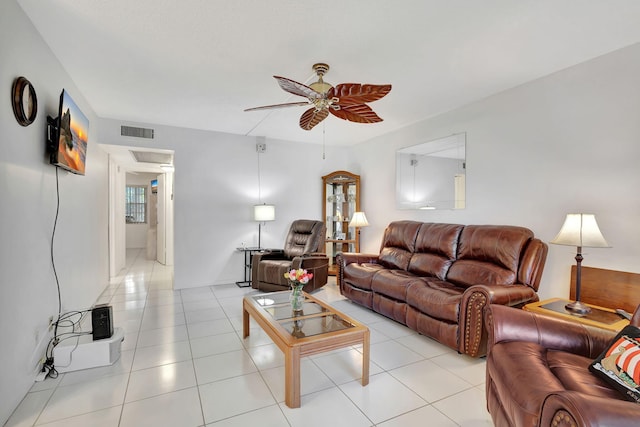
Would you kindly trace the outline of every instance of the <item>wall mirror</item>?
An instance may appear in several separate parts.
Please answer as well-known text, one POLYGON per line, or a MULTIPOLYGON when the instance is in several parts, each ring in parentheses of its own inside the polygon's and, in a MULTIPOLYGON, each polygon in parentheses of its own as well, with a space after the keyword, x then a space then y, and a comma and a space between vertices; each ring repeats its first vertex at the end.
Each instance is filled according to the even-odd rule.
POLYGON ((396 155, 396 209, 464 209, 465 205, 466 147, 466 133, 459 133, 397 150, 396 155))

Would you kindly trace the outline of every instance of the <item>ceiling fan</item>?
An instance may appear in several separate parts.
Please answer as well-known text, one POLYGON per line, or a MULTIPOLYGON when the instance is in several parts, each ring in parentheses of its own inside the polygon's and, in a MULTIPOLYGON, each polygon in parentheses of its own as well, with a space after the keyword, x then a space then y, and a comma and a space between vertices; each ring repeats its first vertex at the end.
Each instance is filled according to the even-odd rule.
POLYGON ((300 127, 305 130, 310 130, 327 117, 330 113, 339 118, 357 123, 374 123, 383 121, 366 103, 380 99, 390 92, 392 85, 377 85, 353 83, 347 83, 339 84, 334 87, 323 80, 323 76, 329 69, 329 65, 322 63, 316 63, 312 67, 318 76, 318 81, 308 86, 284 77, 274 76, 281 88, 289 93, 307 98, 308 101, 294 102, 256 107, 243 110, 250 111, 308 105, 313 106, 304 112, 300 119, 300 127))

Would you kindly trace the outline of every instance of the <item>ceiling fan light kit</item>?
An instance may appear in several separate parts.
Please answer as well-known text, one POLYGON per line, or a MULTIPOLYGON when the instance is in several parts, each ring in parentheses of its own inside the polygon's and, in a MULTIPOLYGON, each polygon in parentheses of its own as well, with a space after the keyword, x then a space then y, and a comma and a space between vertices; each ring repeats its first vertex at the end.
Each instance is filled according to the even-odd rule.
POLYGON ((377 123, 383 120, 366 104, 380 99, 389 93, 392 85, 379 85, 352 83, 339 84, 334 87, 322 79, 324 75, 330 68, 326 63, 316 63, 312 67, 318 77, 318 81, 313 83, 308 86, 284 77, 274 76, 281 88, 289 93, 307 98, 307 102, 295 102, 270 105, 246 109, 245 111, 250 111, 308 105, 313 106, 303 113, 299 122, 301 129, 310 130, 325 119, 330 113, 335 116, 344 120, 360 123, 377 123))

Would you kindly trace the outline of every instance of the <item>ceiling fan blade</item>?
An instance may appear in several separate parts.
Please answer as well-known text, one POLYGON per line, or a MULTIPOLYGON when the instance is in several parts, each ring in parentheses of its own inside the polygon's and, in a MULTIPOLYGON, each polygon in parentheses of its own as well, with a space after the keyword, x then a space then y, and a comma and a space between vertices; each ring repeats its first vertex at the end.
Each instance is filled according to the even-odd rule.
POLYGON ((290 79, 278 76, 274 76, 281 88, 289 93, 311 99, 318 99, 322 97, 322 94, 321 94, 310 87, 298 82, 294 81, 290 79))
POLYGON ((300 101, 302 102, 296 102, 277 104, 263 106, 250 108, 244 110, 245 112, 250 111, 262 110, 269 109, 282 108, 298 106, 302 106, 309 105, 309 102, 305 101, 300 101))
POLYGON ((384 85, 378 85, 351 83, 342 83, 344 84, 339 84, 329 90, 327 94, 327 98, 339 98, 339 105, 354 104, 361 104, 371 102, 380 99, 389 93, 392 87, 390 84, 384 85))
POLYGON ((310 130, 327 117, 329 113, 326 108, 318 110, 314 107, 309 109, 303 113, 300 119, 300 127, 305 130, 310 130))
POLYGON ((375 123, 383 121, 370 107, 364 104, 354 104, 352 105, 340 105, 339 109, 330 108, 329 111, 334 115, 339 118, 350 121, 360 123, 375 123))

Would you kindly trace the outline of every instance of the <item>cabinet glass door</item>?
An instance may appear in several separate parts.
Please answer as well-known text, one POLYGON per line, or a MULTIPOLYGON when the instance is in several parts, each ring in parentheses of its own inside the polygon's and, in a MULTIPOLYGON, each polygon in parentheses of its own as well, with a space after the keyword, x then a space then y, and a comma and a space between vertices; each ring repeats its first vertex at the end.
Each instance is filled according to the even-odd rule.
POLYGON ((359 252, 359 237, 356 232, 355 228, 347 226, 355 212, 359 210, 359 196, 360 176, 344 171, 337 171, 323 177, 323 216, 326 227, 326 253, 330 260, 329 274, 335 275, 337 271, 335 263, 335 255, 340 252, 359 252))

